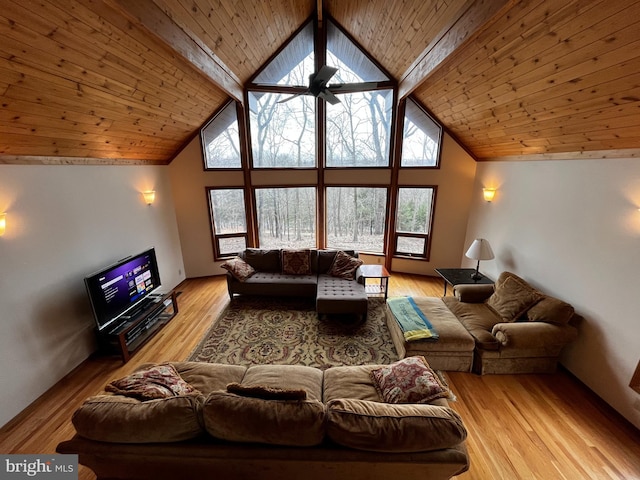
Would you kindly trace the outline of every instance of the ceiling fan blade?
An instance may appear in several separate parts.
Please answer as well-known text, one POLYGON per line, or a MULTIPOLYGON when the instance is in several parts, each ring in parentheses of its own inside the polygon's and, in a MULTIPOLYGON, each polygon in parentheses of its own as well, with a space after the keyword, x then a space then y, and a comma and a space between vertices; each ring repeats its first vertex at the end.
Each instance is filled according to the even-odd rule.
POLYGON ((337 68, 331 67, 326 65, 321 67, 321 69, 310 79, 310 83, 316 85, 322 85, 328 83, 329 79, 333 77, 338 70, 337 68))
POLYGON ((298 93, 295 94, 285 98, 276 102, 278 104, 285 103, 299 96, 303 95, 307 95, 310 93, 309 90, 306 90, 306 91, 298 93))
POLYGON ((351 92, 369 90, 378 86, 378 82, 363 82, 361 83, 335 84, 332 84, 326 87, 332 92, 335 93, 347 93, 351 92))
POLYGON ((318 97, 323 99, 329 103, 333 105, 340 103, 340 100, 331 92, 327 89, 326 88, 319 92, 318 97))

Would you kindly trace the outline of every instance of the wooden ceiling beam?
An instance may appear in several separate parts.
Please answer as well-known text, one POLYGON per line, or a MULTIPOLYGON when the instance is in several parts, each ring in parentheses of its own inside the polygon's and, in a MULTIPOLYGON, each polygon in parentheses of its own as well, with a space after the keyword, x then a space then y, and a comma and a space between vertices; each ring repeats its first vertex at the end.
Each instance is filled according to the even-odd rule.
POLYGON ((468 0, 465 5, 444 29, 433 40, 400 78, 399 87, 399 99, 405 98, 423 83, 437 69, 443 66, 444 62, 453 55, 455 51, 472 41, 482 32, 489 27, 516 4, 517 0, 482 0, 478 1, 468 0))
POLYGON ((192 65, 218 87, 238 102, 243 102, 243 88, 239 79, 214 52, 210 49, 192 32, 185 27, 178 24, 151 0, 104 0, 108 5, 125 15, 133 23, 156 37, 192 65))

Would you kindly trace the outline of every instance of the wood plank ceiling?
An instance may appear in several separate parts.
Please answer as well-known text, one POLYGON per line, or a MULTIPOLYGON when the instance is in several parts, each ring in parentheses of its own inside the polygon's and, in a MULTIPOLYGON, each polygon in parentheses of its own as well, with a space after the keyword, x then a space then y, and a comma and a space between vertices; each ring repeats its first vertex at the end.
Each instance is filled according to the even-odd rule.
POLYGON ((640 156, 640 0, 313 0, 0 0, 0 163, 167 163, 229 97, 241 99, 243 84, 316 10, 332 17, 400 82, 400 95, 414 94, 478 159, 640 156))

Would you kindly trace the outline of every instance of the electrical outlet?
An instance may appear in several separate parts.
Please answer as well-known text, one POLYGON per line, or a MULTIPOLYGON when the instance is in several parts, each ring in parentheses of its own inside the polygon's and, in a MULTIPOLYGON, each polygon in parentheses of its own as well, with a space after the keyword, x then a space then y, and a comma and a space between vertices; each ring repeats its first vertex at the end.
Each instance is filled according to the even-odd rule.
POLYGON ((178 269, 178 274, 179 276, 182 275, 182 269, 178 269))

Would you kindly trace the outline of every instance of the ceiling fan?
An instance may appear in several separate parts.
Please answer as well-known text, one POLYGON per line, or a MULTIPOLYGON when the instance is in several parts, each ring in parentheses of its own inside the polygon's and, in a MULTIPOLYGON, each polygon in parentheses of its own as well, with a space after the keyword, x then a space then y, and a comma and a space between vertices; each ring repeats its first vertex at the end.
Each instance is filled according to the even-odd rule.
POLYGON ((378 86, 378 82, 368 82, 341 84, 334 84, 328 85, 327 82, 337 73, 338 69, 334 67, 327 66, 325 65, 317 72, 309 76, 309 87, 304 91, 279 101, 278 103, 283 103, 301 95, 309 95, 323 99, 333 105, 341 102, 335 93, 346 93, 365 90, 378 86))

